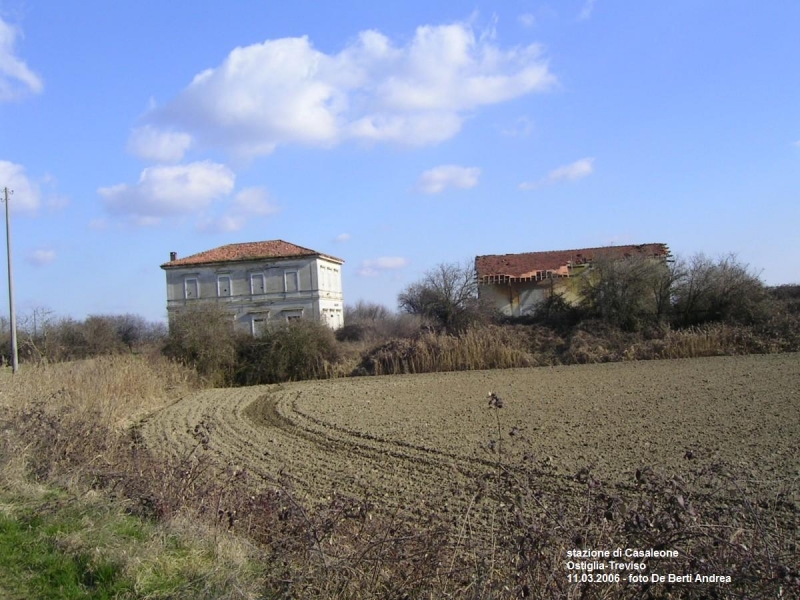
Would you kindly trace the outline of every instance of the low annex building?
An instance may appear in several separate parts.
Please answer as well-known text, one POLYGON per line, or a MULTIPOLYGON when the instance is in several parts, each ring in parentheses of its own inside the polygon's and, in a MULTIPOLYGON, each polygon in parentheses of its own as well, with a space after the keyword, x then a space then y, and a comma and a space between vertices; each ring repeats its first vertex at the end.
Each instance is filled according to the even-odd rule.
POLYGON ((649 244, 613 246, 567 250, 536 252, 513 254, 477 256, 475 262, 479 296, 490 301, 492 305, 504 315, 514 317, 534 314, 538 305, 554 293, 561 294, 570 303, 578 300, 578 291, 575 278, 586 272, 596 260, 619 260, 637 256, 665 260, 670 254, 667 244, 658 243, 649 244))
POLYGON ((168 317, 187 305, 197 302, 219 302, 231 311, 237 329, 249 331, 256 336, 267 324, 305 318, 320 321, 335 329, 343 327, 342 259, 280 240, 258 242, 230 244, 181 258, 171 251, 169 262, 160 265, 166 272, 168 317))

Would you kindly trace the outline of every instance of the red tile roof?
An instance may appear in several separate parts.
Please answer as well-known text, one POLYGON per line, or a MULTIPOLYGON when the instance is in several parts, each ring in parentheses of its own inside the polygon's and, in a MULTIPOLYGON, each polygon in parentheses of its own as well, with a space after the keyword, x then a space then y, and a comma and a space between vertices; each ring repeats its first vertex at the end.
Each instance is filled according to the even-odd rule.
POLYGON ((664 257, 669 255, 668 245, 659 243, 650 244, 614 246, 555 251, 536 252, 516 254, 477 256, 475 262, 476 270, 479 281, 519 279, 540 279, 555 275, 569 275, 569 266, 582 265, 601 258, 612 259, 620 259, 633 256, 664 257))
POLYGON ((216 263, 265 259, 307 257, 322 257, 342 264, 344 260, 280 240, 271 240, 269 241, 229 244, 203 252, 170 261, 161 265, 162 268, 167 268, 194 265, 202 265, 216 263))

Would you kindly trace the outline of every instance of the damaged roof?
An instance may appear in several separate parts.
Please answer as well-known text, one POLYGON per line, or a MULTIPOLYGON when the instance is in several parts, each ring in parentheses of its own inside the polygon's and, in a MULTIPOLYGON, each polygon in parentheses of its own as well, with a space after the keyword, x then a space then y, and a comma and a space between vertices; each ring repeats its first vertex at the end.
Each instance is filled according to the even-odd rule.
POLYGON ((599 259, 621 259, 635 256, 650 257, 668 257, 670 253, 667 245, 662 243, 651 243, 647 244, 614 246, 514 254, 476 256, 475 265, 478 278, 480 282, 496 281, 542 279, 553 276, 569 276, 569 268, 586 264, 599 259))
POLYGON ((173 267, 266 259, 294 258, 305 257, 319 257, 343 264, 343 260, 311 249, 302 247, 282 240, 265 241, 229 244, 182 258, 170 261, 160 266, 165 269, 173 267))

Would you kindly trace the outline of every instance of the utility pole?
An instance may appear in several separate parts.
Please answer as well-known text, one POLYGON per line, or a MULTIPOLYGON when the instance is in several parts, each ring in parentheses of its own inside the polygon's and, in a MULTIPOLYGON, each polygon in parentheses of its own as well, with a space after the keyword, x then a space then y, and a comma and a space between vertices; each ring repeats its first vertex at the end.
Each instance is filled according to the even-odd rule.
POLYGON ((5 187, 2 201, 5 202, 6 224, 7 249, 8 269, 8 285, 9 299, 10 321, 12 374, 16 374, 18 370, 18 355, 17 342, 16 319, 14 303, 13 284, 12 258, 10 224, 9 195, 12 191, 5 187))

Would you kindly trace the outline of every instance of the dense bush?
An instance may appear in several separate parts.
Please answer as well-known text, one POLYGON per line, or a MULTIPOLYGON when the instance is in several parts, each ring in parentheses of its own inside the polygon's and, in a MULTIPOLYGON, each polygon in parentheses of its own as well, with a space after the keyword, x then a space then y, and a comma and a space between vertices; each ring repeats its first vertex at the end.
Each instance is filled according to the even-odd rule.
POLYGON ((672 290, 674 321, 679 326, 694 325, 709 322, 732 322, 744 324, 751 324, 767 319, 767 291, 762 281, 748 266, 739 262, 734 255, 725 256, 715 261, 701 254, 695 256, 688 261, 676 281, 672 290))
POLYGON ((722 322, 741 325, 750 325, 766 321, 775 308, 769 304, 770 295, 760 278, 731 254, 715 260, 699 254, 687 260, 679 258, 669 262, 637 257, 612 261, 597 261, 581 278, 581 308, 589 317, 600 320, 627 331, 636 331, 649 326, 668 323, 675 327, 689 327, 709 323, 722 322))
POLYGON ((256 338, 244 334, 236 339, 236 366, 234 380, 238 385, 251 385, 330 377, 333 371, 332 366, 338 359, 338 350, 332 330, 325 325, 305 320, 299 320, 274 328, 268 329, 256 338))
POLYGON ((588 316, 587 310, 581 306, 568 302, 562 293, 552 293, 541 302, 536 305, 536 310, 529 314, 517 317, 500 317, 497 321, 509 325, 536 325, 562 332, 568 331, 588 316))
POLYGON ((634 257, 624 260, 604 260, 595 262, 583 278, 581 290, 582 308, 591 316, 628 331, 636 331, 649 324, 660 322, 669 316, 672 287, 681 274, 680 266, 649 258, 634 257))
MULTIPOLYGON (((138 315, 91 315, 81 321, 69 317, 57 318, 48 309, 36 308, 18 318, 17 336, 19 357, 21 361, 44 362, 56 362, 132 352, 142 352, 161 343, 166 335, 166 328, 162 323, 148 321, 138 315)), ((7 319, 1 319, 0 324, 0 341, 3 357, 10 357, 10 333, 7 319)))
POLYGON ((788 312, 795 313, 800 313, 800 285, 796 284, 785 284, 768 288, 768 292, 769 296, 777 301, 783 302, 788 312))
POLYGON ((204 303, 189 306, 171 316, 169 334, 163 348, 163 354, 193 368, 212 385, 223 385, 231 382, 236 358, 236 349, 233 318, 230 313, 223 307, 213 304, 204 303))
POLYGON ((359 323, 383 321, 389 319, 393 316, 390 310, 384 305, 377 303, 360 300, 353 305, 346 305, 344 311, 344 317, 345 323, 359 323))
POLYGON ((375 309, 367 313, 358 309, 360 302, 354 311, 350 311, 346 308, 345 313, 350 315, 346 318, 344 326, 335 332, 336 339, 341 342, 364 342, 372 344, 379 344, 390 339, 408 339, 413 338, 423 332, 435 330, 436 326, 431 319, 419 314, 393 313, 381 305, 367 305, 375 309))

